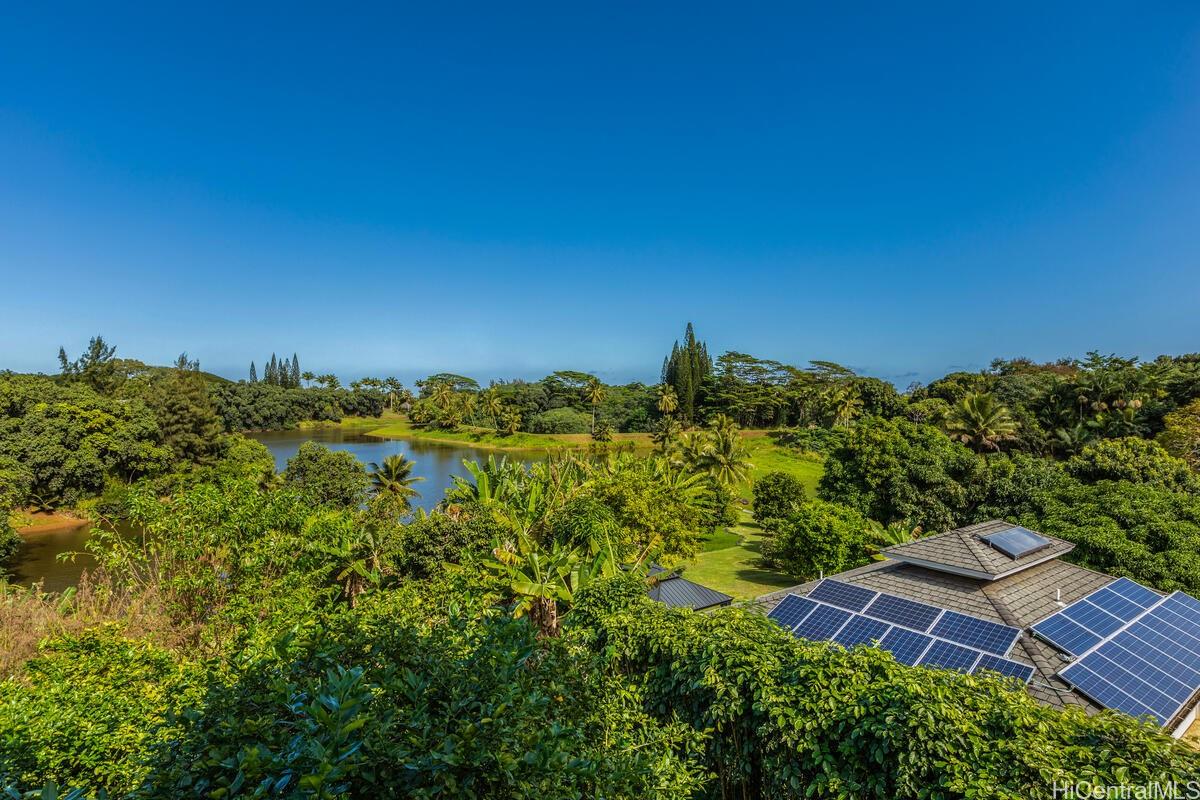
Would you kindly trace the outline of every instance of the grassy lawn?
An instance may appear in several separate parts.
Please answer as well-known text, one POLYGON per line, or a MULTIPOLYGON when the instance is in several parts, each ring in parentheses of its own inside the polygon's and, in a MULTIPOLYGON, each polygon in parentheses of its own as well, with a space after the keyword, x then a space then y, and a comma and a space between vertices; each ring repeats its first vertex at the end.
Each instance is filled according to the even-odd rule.
POLYGON ((800 582, 796 579, 763 567, 760 562, 763 533, 745 513, 745 521, 728 529, 719 531, 702 546, 702 552, 683 565, 683 576, 695 582, 729 595, 738 600, 748 600, 778 589, 793 586, 800 582), (710 548, 710 544, 724 546, 710 548))
MULTIPOLYGON (((797 452, 777 445, 773 439, 761 432, 748 432, 746 442, 753 467, 751 471, 751 482, 757 481, 768 472, 779 471, 791 474, 801 481, 804 485, 809 497, 815 496, 817 483, 823 471, 823 462, 819 456, 797 452)), ((748 500, 751 496, 750 484, 743 486, 740 493, 748 500)))

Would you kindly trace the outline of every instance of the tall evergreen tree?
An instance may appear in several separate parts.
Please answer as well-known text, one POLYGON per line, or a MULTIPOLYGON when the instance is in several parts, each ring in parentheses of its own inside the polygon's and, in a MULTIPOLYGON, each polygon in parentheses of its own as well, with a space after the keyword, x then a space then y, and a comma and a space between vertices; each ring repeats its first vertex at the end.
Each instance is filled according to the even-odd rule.
POLYGON ((298 360, 298 356, 294 353, 292 358, 289 379, 290 388, 299 388, 301 383, 300 378, 301 374, 298 360))
POLYGON ((250 365, 249 376, 249 382, 253 384, 258 382, 258 379, 256 369, 255 362, 252 361, 250 365))
POLYGON ((265 382, 270 385, 279 385, 278 363, 276 355, 273 352, 266 368, 264 378, 265 382))
POLYGON ((678 411, 681 418, 690 424, 695 421, 698 392, 704 381, 712 372, 712 362, 708 354, 706 345, 696 339, 692 323, 688 322, 682 346, 677 340, 664 365, 662 382, 674 388, 678 399, 678 411))

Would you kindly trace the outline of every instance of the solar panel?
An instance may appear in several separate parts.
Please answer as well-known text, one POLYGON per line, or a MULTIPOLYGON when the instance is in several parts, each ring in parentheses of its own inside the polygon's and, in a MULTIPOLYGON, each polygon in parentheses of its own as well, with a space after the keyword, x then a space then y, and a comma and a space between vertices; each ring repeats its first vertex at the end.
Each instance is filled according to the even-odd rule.
POLYGON ((876 618, 922 632, 927 632, 942 613, 943 609, 887 594, 880 594, 863 613, 876 618))
POLYGON ((1138 716, 1150 715, 1162 726, 1175 719, 1200 689, 1200 601, 1177 591, 1166 598, 1123 577, 1033 626, 1035 633, 1078 659, 1057 673, 1064 680, 1102 706, 1138 716))
POLYGON ((1110 636, 1122 627, 1125 621, 1109 613, 1100 607, 1084 599, 1063 610, 1062 615, 1092 632, 1102 637, 1110 636))
POLYGON ((1149 608, 1161 600, 1161 596, 1154 592, 1127 578, 1120 578, 1106 587, 1144 608, 1149 608))
POLYGON ((859 615, 855 615, 832 640, 848 648, 856 645, 873 643, 881 639, 891 626, 884 622, 859 615))
POLYGON ((952 669, 968 672, 981 657, 981 653, 977 650, 945 641, 935 640, 919 661, 920 665, 952 669))
POLYGON ((1124 597, 1109 587, 1107 587, 1085 597, 1086 601, 1099 607, 1108 613, 1125 622, 1129 622, 1146 609, 1124 597))
POLYGON ((787 595, 767 616, 786 628, 793 628, 802 621, 811 611, 817 607, 817 603, 794 595, 787 595))
POLYGON ((823 604, 819 604, 817 608, 799 625, 793 631, 794 635, 815 641, 822 641, 831 639, 851 617, 851 612, 823 604))
MULTIPOLYGON (((1060 676, 1078 690, 1106 708, 1122 711, 1133 716, 1156 715, 1145 705, 1119 689, 1107 679, 1093 672, 1085 665, 1078 663, 1060 672, 1060 676)), ((1160 720, 1160 725, 1166 720, 1160 720)))
POLYGON ((894 657, 898 662, 911 666, 915 665, 925 651, 934 641, 932 637, 898 627, 893 627, 880 641, 880 647, 892 653, 894 657))
POLYGON ((1051 543, 1048 539, 1034 532, 1024 528, 1015 526, 1002 531, 980 537, 984 542, 1013 559, 1018 559, 1049 547, 1051 543))
POLYGON ((819 601, 855 612, 862 612, 875 597, 877 593, 871 590, 858 586, 829 579, 821 581, 808 595, 810 599, 819 601))
POLYGON ((1029 683, 1034 673, 1034 668, 1021 662, 985 653, 981 657, 979 661, 972 670, 972 674, 976 674, 982 671, 989 671, 998 673, 1004 676, 1017 679, 1023 683, 1029 683))
POLYGON ((1031 666, 1004 657, 1021 632, 1017 629, 846 583, 825 579, 805 598, 789 594, 767 615, 797 636, 815 641, 832 641, 845 647, 874 644, 891 653, 899 663, 968 671, 986 669, 1027 682, 1035 671, 1031 666), (937 627, 937 636, 926 632, 937 627), (949 641, 955 636, 962 641, 949 641))
POLYGON ((930 631, 932 635, 986 652, 1002 656, 1007 655, 1020 635, 1020 629, 1010 626, 985 620, 951 611, 946 611, 930 631))
POLYGON ((1034 625, 1032 629, 1038 636, 1063 651, 1071 655, 1080 655, 1101 642, 1101 637, 1091 632, 1067 618, 1060 613, 1034 625))

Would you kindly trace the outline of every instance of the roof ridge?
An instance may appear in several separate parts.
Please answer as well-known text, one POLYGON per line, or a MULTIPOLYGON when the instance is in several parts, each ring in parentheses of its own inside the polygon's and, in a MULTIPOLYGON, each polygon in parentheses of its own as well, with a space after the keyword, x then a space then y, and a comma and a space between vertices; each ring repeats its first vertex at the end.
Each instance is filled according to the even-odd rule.
POLYGON ((989 565, 984 563, 983 560, 975 550, 974 542, 972 539, 973 534, 968 532, 966 528, 971 526, 966 526, 955 529, 955 531, 979 566, 981 570, 989 574, 993 572, 989 565))

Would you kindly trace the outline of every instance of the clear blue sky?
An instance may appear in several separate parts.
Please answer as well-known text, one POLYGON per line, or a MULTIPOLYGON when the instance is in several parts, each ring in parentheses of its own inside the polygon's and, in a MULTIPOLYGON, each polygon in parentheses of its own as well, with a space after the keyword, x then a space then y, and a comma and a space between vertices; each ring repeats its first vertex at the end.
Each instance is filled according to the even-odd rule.
POLYGON ((296 5, 143 4, 7 5, 0 30, 0 368, 52 371, 60 343, 75 352, 100 331, 126 355, 161 364, 185 349, 209 369, 235 376, 273 351, 299 352, 304 367, 348 375, 456 370, 484 378, 578 367, 611 378, 655 379, 664 352, 690 318, 715 352, 733 349, 793 362, 826 357, 904 383, 952 368, 984 366, 994 356, 1049 358, 1097 349, 1141 356, 1200 350, 1200 7, 1196 4, 585 4, 528 4, 296 5))

